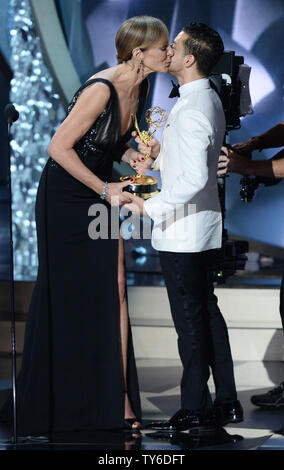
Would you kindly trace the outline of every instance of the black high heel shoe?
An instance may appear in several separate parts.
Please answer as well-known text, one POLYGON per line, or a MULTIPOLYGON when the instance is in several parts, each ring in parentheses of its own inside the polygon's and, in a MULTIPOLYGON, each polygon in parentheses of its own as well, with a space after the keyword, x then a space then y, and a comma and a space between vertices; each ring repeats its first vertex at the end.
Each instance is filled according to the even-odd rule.
MULTIPOLYGON (((140 432, 141 426, 141 424, 136 417, 134 418, 124 418, 124 429, 127 430, 134 432, 140 432), (139 422, 140 424, 140 426, 138 427, 133 427, 133 425, 135 422, 139 422)), ((123 390, 124 393, 128 393, 128 390, 123 390)))
POLYGON ((132 431, 135 431, 139 432, 141 428, 141 426, 137 427, 133 427, 133 424, 136 422, 140 422, 136 419, 138 418, 126 418, 124 419, 125 429, 128 429, 132 431))

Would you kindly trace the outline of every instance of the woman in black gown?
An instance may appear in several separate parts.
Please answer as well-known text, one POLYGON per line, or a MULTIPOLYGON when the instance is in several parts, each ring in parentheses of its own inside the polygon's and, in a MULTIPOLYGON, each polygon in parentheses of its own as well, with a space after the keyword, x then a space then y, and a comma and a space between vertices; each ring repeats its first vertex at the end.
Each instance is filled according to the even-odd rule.
MULTIPOLYGON (((128 20, 120 27, 116 39, 119 64, 94 75, 76 92, 68 110, 68 115, 55 134, 48 149, 50 157, 43 171, 39 185, 36 203, 36 213, 39 261, 38 277, 33 294, 26 329, 22 366, 17 382, 18 431, 20 435, 92 429, 119 429, 127 427, 134 429, 140 427, 141 411, 137 376, 130 325, 125 297, 125 278, 123 264, 122 242, 115 238, 89 238, 88 227, 93 218, 88 215, 89 207, 98 203, 103 204, 110 215, 111 205, 118 206, 130 200, 123 188, 129 183, 111 183, 113 162, 121 160, 133 164, 139 154, 127 146, 132 132, 131 115, 136 113, 140 119, 148 89, 147 75, 153 71, 167 72, 170 61, 167 28, 160 20, 150 17, 136 17, 128 20)), ((12 420, 12 399, 1 410, 0 421, 12 420)))

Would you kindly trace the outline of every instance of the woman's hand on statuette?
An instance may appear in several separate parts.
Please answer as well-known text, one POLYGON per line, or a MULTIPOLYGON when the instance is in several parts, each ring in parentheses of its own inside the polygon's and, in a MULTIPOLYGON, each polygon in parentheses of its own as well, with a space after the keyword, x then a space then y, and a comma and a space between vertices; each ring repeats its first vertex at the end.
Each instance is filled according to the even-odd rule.
POLYGON ((110 183, 108 187, 106 200, 113 206, 119 206, 132 201, 132 200, 128 192, 122 190, 130 184, 132 180, 131 179, 123 182, 114 183, 110 183))
POLYGON ((144 155, 143 155, 138 152, 134 150, 130 153, 129 162, 130 165, 138 174, 145 175, 148 170, 151 166, 153 159, 151 158, 145 159, 144 155))

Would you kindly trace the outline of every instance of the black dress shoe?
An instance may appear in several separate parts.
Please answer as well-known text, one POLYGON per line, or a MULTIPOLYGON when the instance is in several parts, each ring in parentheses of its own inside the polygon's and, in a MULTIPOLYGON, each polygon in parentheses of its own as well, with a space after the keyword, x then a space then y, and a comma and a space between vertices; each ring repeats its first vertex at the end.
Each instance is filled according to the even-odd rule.
POLYGON ((239 401, 237 400, 232 403, 228 403, 222 404, 214 402, 214 409, 216 420, 218 425, 223 426, 227 424, 231 423, 235 424, 243 421, 243 409, 239 401))
POLYGON ((277 408, 284 407, 284 382, 282 382, 279 386, 274 388, 266 393, 257 395, 253 395, 251 398, 251 402, 256 406, 270 408, 277 408))
POLYGON ((188 430, 192 431, 196 431, 200 432, 205 431, 207 432, 211 430, 213 431, 216 430, 216 424, 215 419, 213 414, 203 414, 191 411, 185 409, 181 409, 176 412, 174 416, 167 421, 159 421, 153 422, 145 427, 147 428, 145 429, 163 431, 168 432, 188 430))

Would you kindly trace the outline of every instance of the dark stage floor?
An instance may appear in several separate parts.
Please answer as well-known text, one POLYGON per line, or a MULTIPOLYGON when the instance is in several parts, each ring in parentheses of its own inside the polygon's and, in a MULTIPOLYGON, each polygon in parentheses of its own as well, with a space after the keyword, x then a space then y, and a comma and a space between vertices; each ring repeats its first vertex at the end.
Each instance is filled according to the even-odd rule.
MULTIPOLYGON (((143 428, 141 434, 122 432, 101 431, 65 433, 56 434, 48 439, 43 436, 39 436, 35 439, 20 439, 18 446, 23 449, 58 450, 105 450, 110 451, 137 450, 142 452, 149 451, 174 451, 179 452, 197 450, 284 450, 284 436, 281 430, 284 425, 284 408, 274 409, 260 409, 253 406, 250 401, 251 395, 267 391, 270 387, 262 388, 254 386, 252 370, 257 368, 257 363, 235 362, 236 376, 240 369, 242 380, 238 379, 238 397, 243 406, 245 417, 243 422, 236 425, 229 425, 209 434, 196 435, 185 432, 167 435, 145 429, 146 425, 154 419, 166 419, 174 414, 176 410, 180 408, 179 386, 182 369, 179 360, 138 359, 137 363, 142 406, 143 428)), ((10 438, 13 430, 1 426, 0 431, 0 450, 11 450, 10 438)), ((0 378, 0 405, 6 400, 11 382, 7 378, 8 368, 0 378)), ((275 382, 279 383, 283 378, 283 363, 266 363, 266 368, 271 368, 275 382)), ((214 387, 211 378, 208 384, 214 399, 214 387)))

